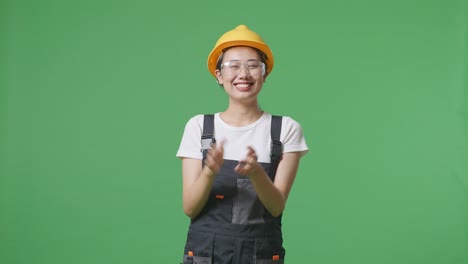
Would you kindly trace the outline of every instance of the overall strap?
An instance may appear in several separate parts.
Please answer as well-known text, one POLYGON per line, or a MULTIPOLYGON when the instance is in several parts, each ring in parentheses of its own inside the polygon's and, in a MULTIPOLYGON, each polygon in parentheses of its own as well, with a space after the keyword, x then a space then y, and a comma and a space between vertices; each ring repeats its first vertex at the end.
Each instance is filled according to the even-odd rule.
POLYGON ((283 149, 283 145, 281 141, 280 141, 282 122, 282 116, 276 116, 272 115, 271 126, 271 167, 270 172, 269 174, 272 179, 274 179, 277 169, 279 163, 282 158, 283 149))
POLYGON ((205 114, 204 117, 203 130, 201 138, 201 150, 203 154, 203 161, 206 157, 207 151, 210 149, 212 144, 215 143, 214 132, 214 115, 212 114, 205 114))

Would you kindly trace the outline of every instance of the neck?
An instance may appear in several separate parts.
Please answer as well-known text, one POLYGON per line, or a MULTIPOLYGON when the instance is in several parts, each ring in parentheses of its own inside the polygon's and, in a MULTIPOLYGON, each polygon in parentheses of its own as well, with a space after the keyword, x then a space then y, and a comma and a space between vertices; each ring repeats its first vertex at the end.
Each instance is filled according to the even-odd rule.
POLYGON ((263 111, 260 108, 257 103, 249 105, 235 103, 231 102, 226 110, 220 114, 223 121, 230 125, 235 126, 246 126, 255 122, 263 115, 263 111))

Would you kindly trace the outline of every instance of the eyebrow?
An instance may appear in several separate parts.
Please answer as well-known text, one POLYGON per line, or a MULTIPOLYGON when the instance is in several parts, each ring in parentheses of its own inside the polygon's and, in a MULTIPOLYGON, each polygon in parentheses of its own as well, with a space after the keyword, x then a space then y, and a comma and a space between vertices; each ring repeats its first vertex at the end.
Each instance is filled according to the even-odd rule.
MULTIPOLYGON (((246 61, 260 61, 261 63, 261 60, 255 59, 250 59, 246 61)), ((235 59, 233 60, 228 60, 231 61, 240 61, 242 60, 235 59)))

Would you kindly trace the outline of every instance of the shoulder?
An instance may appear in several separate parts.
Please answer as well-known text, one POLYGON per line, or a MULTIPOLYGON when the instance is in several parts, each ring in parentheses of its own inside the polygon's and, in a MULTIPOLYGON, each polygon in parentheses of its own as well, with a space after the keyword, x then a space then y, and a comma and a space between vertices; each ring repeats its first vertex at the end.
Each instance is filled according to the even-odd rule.
POLYGON ((300 123, 291 117, 289 116, 283 116, 283 122, 281 123, 287 127, 299 128, 301 127, 300 123))
POLYGON ((191 117, 190 117, 188 122, 203 122, 204 116, 204 114, 199 114, 195 115, 191 117))
POLYGON ((187 122, 186 123, 186 127, 200 127, 200 129, 203 125, 204 115, 202 114, 198 114, 189 118, 187 122))
POLYGON ((202 133, 203 127, 203 123, 204 115, 200 114, 190 117, 186 123, 184 131, 180 145, 178 150, 176 156, 180 158, 185 157, 187 158, 202 159, 202 156, 200 151, 201 147, 201 140, 200 140, 202 133))
POLYGON ((301 156, 307 153, 308 149, 306 141, 304 135, 303 130, 299 122, 289 116, 284 116, 282 123, 281 136, 281 140, 284 145, 284 152, 300 152, 301 156))
POLYGON ((301 127, 300 123, 291 117, 289 116, 275 115, 269 114, 271 119, 274 116, 278 116, 282 118, 282 130, 299 129, 301 129, 301 127))

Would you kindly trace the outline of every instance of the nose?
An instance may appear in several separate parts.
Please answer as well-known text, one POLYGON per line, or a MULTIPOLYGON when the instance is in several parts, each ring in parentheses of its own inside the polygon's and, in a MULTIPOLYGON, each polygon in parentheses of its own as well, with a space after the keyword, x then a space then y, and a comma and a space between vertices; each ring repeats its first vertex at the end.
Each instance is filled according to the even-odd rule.
POLYGON ((243 65, 239 68, 239 71, 238 76, 241 77, 246 77, 250 76, 250 73, 246 65, 245 64, 241 64, 243 65))

